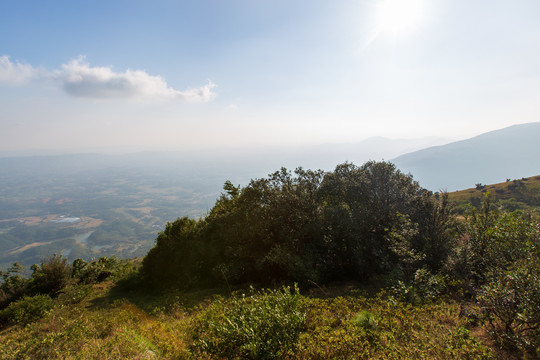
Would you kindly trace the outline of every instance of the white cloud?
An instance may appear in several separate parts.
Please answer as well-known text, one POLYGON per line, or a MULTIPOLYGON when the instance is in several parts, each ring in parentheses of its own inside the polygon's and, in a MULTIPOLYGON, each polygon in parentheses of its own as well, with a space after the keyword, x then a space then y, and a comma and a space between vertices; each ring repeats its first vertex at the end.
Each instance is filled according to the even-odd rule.
POLYGON ((13 85, 23 85, 32 80, 41 76, 45 72, 35 68, 28 64, 24 64, 19 62, 18 61, 14 63, 10 61, 9 56, 5 55, 0 56, 0 83, 5 83, 13 85))
POLYGON ((150 98, 175 99, 190 102, 205 102, 213 99, 215 95, 211 89, 216 86, 211 83, 201 87, 184 91, 178 91, 168 86, 166 82, 162 77, 150 75, 144 71, 136 70, 137 71, 128 70, 122 73, 115 72, 109 67, 91 67, 88 63, 84 62, 84 58, 81 57, 61 66, 63 70, 59 72, 59 77, 62 82, 64 91, 73 96, 92 98, 133 98, 146 99, 150 98))
POLYGON ((201 102, 207 102, 215 98, 215 93, 211 90, 216 86, 211 82, 198 88, 193 88, 183 91, 179 91, 169 87, 164 79, 159 76, 150 75, 144 71, 138 70, 127 70, 122 73, 113 71, 111 67, 92 67, 80 57, 62 65, 62 69, 49 72, 35 69, 31 65, 11 62, 8 56, 3 55, 0 59, 0 82, 11 84, 24 84, 31 80, 38 78, 50 80, 55 80, 60 83, 63 90, 71 96, 98 99, 126 99, 151 100, 156 99, 177 100, 194 103, 201 102))

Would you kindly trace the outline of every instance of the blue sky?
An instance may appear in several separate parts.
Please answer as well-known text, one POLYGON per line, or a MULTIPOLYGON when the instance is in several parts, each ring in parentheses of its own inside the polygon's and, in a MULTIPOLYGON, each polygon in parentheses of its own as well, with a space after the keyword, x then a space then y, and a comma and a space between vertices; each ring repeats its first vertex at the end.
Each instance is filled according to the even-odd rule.
POLYGON ((356 142, 375 135, 396 138, 442 137, 463 138, 514 124, 540 121, 540 3, 536 0, 333 0, 141 1, 17 1, 3 1, 0 11, 0 151, 39 149, 76 150, 127 146, 138 148, 276 145, 356 142))

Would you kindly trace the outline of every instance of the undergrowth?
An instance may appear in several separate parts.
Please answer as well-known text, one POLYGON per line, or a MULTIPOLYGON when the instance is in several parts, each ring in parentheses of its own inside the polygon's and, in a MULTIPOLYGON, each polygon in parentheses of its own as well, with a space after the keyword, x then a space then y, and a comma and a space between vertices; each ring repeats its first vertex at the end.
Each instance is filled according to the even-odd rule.
POLYGON ((184 305, 184 298, 193 303, 193 294, 161 295, 152 297, 144 294, 127 294, 123 297, 111 291, 112 282, 68 287, 59 297, 53 300, 52 306, 41 318, 26 325, 22 324, 10 326, 0 332, 0 359, 263 359, 490 359, 496 357, 493 352, 473 335, 473 330, 464 318, 459 318, 459 305, 451 302, 439 302, 422 305, 413 305, 399 301, 382 293, 375 297, 349 296, 320 299, 300 295, 298 289, 281 288, 276 290, 251 290, 212 298, 199 298, 197 306, 188 308, 184 305))

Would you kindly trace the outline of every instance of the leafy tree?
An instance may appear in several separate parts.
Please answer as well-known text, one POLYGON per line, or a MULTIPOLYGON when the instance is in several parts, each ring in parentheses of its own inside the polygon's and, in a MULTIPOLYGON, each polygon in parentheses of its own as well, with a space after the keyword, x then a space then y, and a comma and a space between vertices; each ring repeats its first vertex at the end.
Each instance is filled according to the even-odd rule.
POLYGON ((504 344, 519 347, 540 355, 540 262, 538 254, 536 258, 525 258, 518 261, 507 269, 493 269, 489 274, 487 283, 481 289, 479 295, 479 303, 485 312, 490 325, 497 339, 501 340, 504 344))
MULTIPOLYGON (((410 176, 402 173, 392 164, 384 162, 369 162, 360 167, 347 163, 338 165, 334 172, 312 171, 299 168, 292 172, 283 168, 265 178, 252 180, 243 189, 226 181, 224 192, 206 217, 197 221, 185 217, 168 224, 165 230, 159 234, 155 246, 143 261, 143 274, 150 283, 175 283, 181 286, 195 286, 203 284, 286 281, 313 282, 350 279, 365 280, 377 274, 386 274, 399 264, 409 261, 396 251, 398 238, 406 248, 420 256, 418 265, 437 271, 448 253, 449 208, 444 194, 437 199, 418 185, 410 176)), ((411 276, 415 271, 407 269, 411 276)))
POLYGON ((463 231, 457 242, 449 262, 453 278, 464 282, 472 298, 477 300, 496 338, 505 344, 538 353, 540 349, 540 296, 540 223, 530 215, 521 212, 501 213, 492 208, 489 193, 483 199, 481 210, 472 212, 466 221, 463 231))
POLYGON ((330 253, 328 273, 340 278, 344 272, 358 279, 366 279, 373 275, 386 273, 395 267, 396 261, 405 260, 396 250, 396 240, 401 239, 401 245, 407 247, 409 252, 414 252, 433 267, 438 268, 446 250, 443 244, 447 239, 447 232, 449 213, 445 195, 438 201, 416 183, 410 175, 403 174, 391 163, 371 161, 360 167, 347 163, 338 166, 334 172, 326 175, 320 189, 321 202, 323 206, 323 232, 330 253))
POLYGON ((164 231, 160 232, 156 240, 156 245, 151 249, 143 260, 143 275, 148 285, 155 287, 156 286, 169 285, 174 283, 186 286, 193 286, 198 285, 198 281, 201 275, 205 273, 205 268, 201 260, 203 257, 200 252, 198 246, 198 234, 199 230, 202 226, 202 222, 184 217, 171 222, 167 223, 164 231))
POLYGON ((123 272, 129 265, 121 262, 114 256, 110 257, 100 257, 99 259, 88 262, 79 258, 75 260, 72 265, 72 277, 82 284, 89 284, 101 282, 113 276, 123 272))
POLYGON ((205 235, 211 248, 222 249, 220 269, 225 269, 229 277, 237 281, 266 281, 272 279, 285 279, 295 276, 302 277, 305 270, 306 247, 313 241, 313 226, 317 211, 316 193, 323 174, 322 171, 308 171, 298 168, 293 174, 283 168, 264 179, 252 180, 248 186, 223 195, 205 220, 207 225, 205 235))
POLYGON ((34 292, 44 294, 49 294, 53 296, 57 295, 68 283, 71 277, 71 266, 67 263, 67 258, 60 255, 55 254, 47 258, 42 261, 41 265, 34 265, 30 268, 34 271, 31 276, 31 282, 34 292))
POLYGON ((9 305, 9 303, 18 299, 24 295, 28 290, 29 280, 22 275, 24 267, 17 263, 13 263, 11 267, 5 272, 0 271, 0 276, 2 281, 0 284, 0 309, 2 309, 9 305))

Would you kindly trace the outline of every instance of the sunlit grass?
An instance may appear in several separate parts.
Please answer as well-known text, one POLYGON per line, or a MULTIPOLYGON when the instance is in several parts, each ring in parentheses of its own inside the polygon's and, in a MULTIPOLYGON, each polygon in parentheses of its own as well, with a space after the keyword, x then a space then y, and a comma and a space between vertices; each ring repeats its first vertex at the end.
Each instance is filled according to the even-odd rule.
MULTIPOLYGON (((192 353, 196 341, 193 337, 193 324, 206 325, 199 322, 214 318, 200 315, 213 303, 211 299, 204 301, 209 293, 187 294, 169 294, 154 296, 130 294, 123 298, 117 293, 112 296, 108 286, 95 286, 90 294, 77 304, 59 303, 44 318, 27 326, 15 326, 0 331, 0 359, 143 359, 147 358, 166 359, 186 359, 213 358, 211 353, 200 352, 192 353), (194 295, 202 305, 187 309, 183 303, 195 304, 194 295)), ((331 297, 323 299, 300 296, 300 306, 305 316, 305 321, 295 346, 280 356, 286 359, 453 359, 459 358, 478 359, 494 358, 489 349, 476 339, 467 323, 459 317, 459 304, 447 302, 418 306, 398 302, 383 294, 368 298, 360 296, 331 297)), ((222 297, 220 301, 225 309, 238 300, 222 297)), ((246 303, 259 305, 258 300, 246 303)), ((272 316, 271 311, 264 316, 272 316)))

